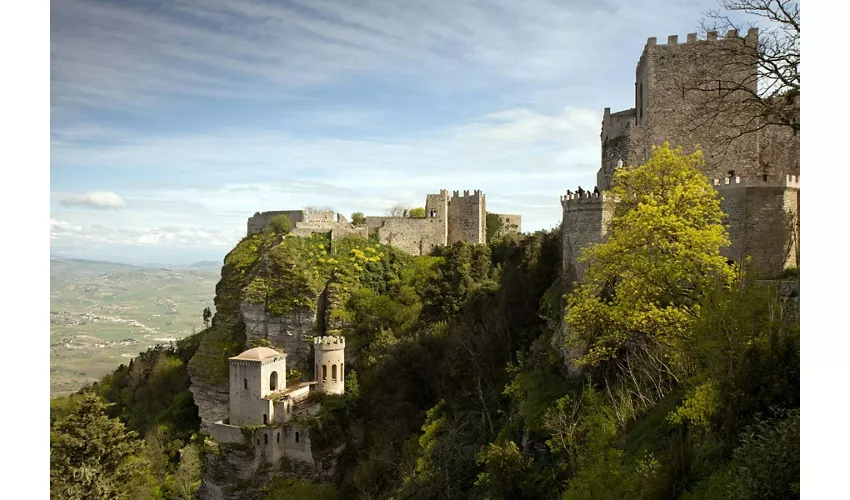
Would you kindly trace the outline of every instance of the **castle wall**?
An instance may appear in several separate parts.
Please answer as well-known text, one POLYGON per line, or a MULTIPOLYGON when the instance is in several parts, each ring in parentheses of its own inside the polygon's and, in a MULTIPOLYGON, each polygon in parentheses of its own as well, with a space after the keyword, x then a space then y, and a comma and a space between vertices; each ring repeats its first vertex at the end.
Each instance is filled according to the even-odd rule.
POLYGON ((767 175, 758 176, 726 178, 712 181, 722 198, 721 207, 726 216, 731 246, 722 250, 723 255, 741 264, 747 256, 751 256, 750 271, 758 275, 772 277, 780 274, 786 267, 799 267, 799 179, 795 176, 780 176, 767 175))
POLYGON ((634 108, 610 114, 610 108, 605 108, 603 115, 601 138, 601 166, 597 174, 596 186, 601 190, 609 189, 613 178, 613 173, 620 160, 625 165, 629 163, 631 136, 632 129, 635 127, 636 109, 634 108))
POLYGON ((310 213, 306 220, 311 223, 336 223, 336 215, 334 211, 318 211, 310 213))
MULTIPOLYGON (((650 157, 652 146, 670 142, 672 147, 681 146, 686 154, 692 152, 697 144, 702 147, 706 164, 704 172, 709 178, 721 177, 731 169, 740 174, 760 174, 758 134, 748 134, 734 140, 728 146, 721 143, 719 138, 728 136, 732 126, 748 121, 751 116, 743 116, 739 105, 730 104, 718 107, 718 114, 714 120, 703 120, 700 111, 708 100, 720 96, 720 90, 710 89, 703 82, 720 80, 742 82, 756 80, 755 59, 746 60, 730 51, 731 44, 744 44, 737 36, 717 39, 716 33, 709 33, 709 40, 697 40, 695 34, 689 34, 687 43, 678 43, 678 36, 669 36, 667 44, 657 44, 656 38, 649 38, 636 70, 636 103, 637 125, 645 133, 632 137, 630 148, 630 162, 638 165, 650 157)), ((746 93, 724 97, 727 103, 742 102, 746 93)), ((757 31, 751 31, 747 37, 747 43, 754 44, 757 39, 757 31)))
POLYGON ((578 261, 583 249, 587 248, 590 244, 602 242, 607 234, 607 227, 613 215, 613 202, 604 195, 585 192, 580 196, 576 194, 566 195, 561 197, 563 212, 562 235, 562 254, 563 258, 562 273, 563 282, 568 288, 573 282, 582 281, 587 265, 578 261))
POLYGON ((521 215, 515 214, 495 214, 498 216, 499 226, 499 234, 516 233, 522 233, 521 225, 522 221, 521 215))
POLYGON ((275 217, 281 215, 286 215, 294 225, 307 219, 304 210, 286 210, 284 211, 279 211, 257 212, 253 216, 248 219, 247 228, 247 235, 249 236, 263 230, 270 222, 275 217))
POLYGON ((387 218, 377 231, 380 243, 391 245, 412 255, 428 255, 435 246, 445 244, 446 240, 443 230, 446 221, 442 218, 387 218))
POLYGON ((471 194, 467 189, 461 196, 458 191, 454 192, 448 203, 448 229, 447 244, 451 245, 460 241, 475 244, 481 244, 486 243, 486 206, 485 198, 480 190, 476 190, 471 194))

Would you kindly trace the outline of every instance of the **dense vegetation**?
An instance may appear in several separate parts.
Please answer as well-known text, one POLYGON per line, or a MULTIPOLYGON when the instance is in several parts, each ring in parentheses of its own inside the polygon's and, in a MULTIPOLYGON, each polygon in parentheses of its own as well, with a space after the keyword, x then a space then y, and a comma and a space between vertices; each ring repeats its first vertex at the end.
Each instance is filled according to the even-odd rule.
MULTIPOLYGON (((89 466, 66 460, 73 443, 58 437, 87 421, 105 429, 98 434, 121 443, 101 469, 86 469, 105 492, 117 481, 146 485, 145 478, 160 477, 162 490, 138 486, 149 498, 197 488, 198 456, 205 448, 188 385, 189 372, 205 383, 220 384, 226 376, 226 358, 246 346, 238 308, 242 301, 261 303, 274 314, 315 306, 318 294, 331 290, 338 301, 324 329, 347 337, 346 396, 323 398, 323 411, 310 425, 318 449, 328 449, 347 441, 338 483, 321 485, 294 478, 279 478, 264 486, 266 498, 427 499, 470 498, 511 499, 668 499, 799 499, 799 329, 795 303, 774 284, 749 280, 746 267, 729 265, 718 253, 727 240, 715 192, 698 172, 700 154, 687 156, 663 146, 646 165, 617 173, 614 193, 621 199, 607 241, 584 252, 589 267, 582 284, 561 283, 561 241, 558 229, 523 235, 494 236, 488 245, 459 244, 437 248, 431 256, 415 258, 368 240, 286 237, 286 224, 244 239, 226 258, 216 297, 216 315, 210 328, 171 347, 149 351, 75 398, 55 402, 50 446, 60 472, 89 466)), ((52 479, 54 492, 68 492, 87 484, 52 479)))

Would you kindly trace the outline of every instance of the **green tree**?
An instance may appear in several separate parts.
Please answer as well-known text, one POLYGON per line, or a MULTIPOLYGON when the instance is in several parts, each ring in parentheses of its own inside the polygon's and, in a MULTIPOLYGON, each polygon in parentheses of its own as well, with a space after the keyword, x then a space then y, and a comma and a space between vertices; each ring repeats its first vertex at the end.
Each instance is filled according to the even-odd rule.
POLYGON ((363 213, 361 212, 355 212, 351 214, 351 222, 356 226, 360 226, 364 224, 365 224, 365 217, 363 213))
POLYGON ((531 473, 532 469, 531 460, 525 457, 512 440, 502 445, 491 443, 482 448, 476 456, 477 462, 483 466, 486 471, 479 474, 475 484, 485 492, 485 499, 508 499, 539 498, 535 493, 531 473))
POLYGON ((287 234, 292 230, 293 224, 289 218, 286 215, 282 214, 271 219, 269 226, 274 233, 281 234, 287 234))
POLYGON ((50 472, 52 497, 72 499, 95 498, 99 499, 128 498, 145 483, 150 472, 150 463, 141 457, 145 446, 134 431, 128 431, 118 418, 110 418, 105 414, 109 405, 93 392, 87 392, 71 400, 68 413, 54 422, 51 427, 50 440, 50 472))
POLYGON ((568 298, 566 320, 574 346, 586 351, 577 362, 578 366, 595 367, 610 360, 633 376, 637 367, 654 375, 669 373, 677 358, 668 351, 686 339, 690 328, 699 317, 702 302, 707 295, 731 285, 736 277, 735 271, 720 254, 720 248, 729 244, 716 192, 698 169, 703 163, 701 151, 685 156, 680 149, 673 150, 667 144, 653 149, 652 157, 644 165, 620 170, 616 173, 612 192, 617 202, 607 241, 587 248, 581 257, 588 265, 584 281, 568 298))
POLYGON ((426 215, 425 208, 423 207, 416 207, 418 208, 413 208, 408 211, 408 217, 415 218, 424 218, 426 215))

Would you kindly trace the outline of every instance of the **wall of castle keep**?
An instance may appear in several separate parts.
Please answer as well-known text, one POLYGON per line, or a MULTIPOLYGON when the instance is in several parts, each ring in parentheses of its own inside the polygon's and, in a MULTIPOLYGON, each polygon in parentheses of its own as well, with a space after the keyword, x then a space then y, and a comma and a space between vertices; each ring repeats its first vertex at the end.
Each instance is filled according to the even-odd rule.
POLYGON ((428 255, 435 246, 446 244, 446 237, 443 231, 446 219, 425 217, 426 218, 388 218, 378 230, 379 241, 384 244, 391 245, 412 255, 428 255))
MULTIPOLYGON (((708 89, 696 90, 703 82, 720 80, 741 82, 756 81, 757 68, 754 59, 747 61, 741 56, 735 58, 732 53, 722 49, 733 44, 743 47, 745 42, 730 32, 727 38, 718 38, 716 33, 709 33, 708 40, 697 40, 696 34, 689 34, 686 43, 678 43, 678 36, 669 36, 667 44, 658 44, 655 38, 648 39, 636 71, 636 84, 645 91, 636 106, 638 127, 645 129, 646 136, 635 137, 632 146, 632 161, 638 165, 651 154, 651 146, 669 141, 672 147, 682 146, 685 153, 691 153, 697 144, 702 146, 706 163, 704 173, 710 178, 721 177, 731 170, 744 175, 761 173, 758 158, 758 134, 749 134, 734 140, 727 149, 718 143, 718 139, 729 133, 729 124, 747 121, 749 117, 739 116, 730 111, 728 115, 722 114, 713 122, 696 124, 695 118, 709 96, 708 89)), ((746 43, 753 45, 757 42, 757 30, 752 30, 747 34, 746 43)), ((740 101, 748 97, 743 93, 726 97, 730 101, 740 101)), ((723 107, 737 114, 740 110, 733 105, 723 107)))
POLYGON ((602 242, 607 234, 607 227, 613 215, 614 202, 604 194, 596 194, 584 192, 581 196, 577 194, 566 195, 561 197, 563 212, 562 239, 563 277, 565 286, 570 287, 574 281, 582 281, 587 265, 578 261, 582 250, 591 244, 602 242))
POLYGON ((743 262, 746 256, 751 256, 751 272, 765 276, 777 276, 786 268, 799 266, 799 178, 791 175, 766 175, 757 176, 726 178, 712 181, 722 199, 721 208, 726 215, 731 247, 722 249, 723 255, 738 263, 743 262))
POLYGON ((460 241, 475 244, 482 244, 486 242, 486 202, 485 197, 478 189, 471 193, 467 190, 461 195, 458 191, 454 192, 448 203, 448 227, 447 244, 451 245, 460 241))

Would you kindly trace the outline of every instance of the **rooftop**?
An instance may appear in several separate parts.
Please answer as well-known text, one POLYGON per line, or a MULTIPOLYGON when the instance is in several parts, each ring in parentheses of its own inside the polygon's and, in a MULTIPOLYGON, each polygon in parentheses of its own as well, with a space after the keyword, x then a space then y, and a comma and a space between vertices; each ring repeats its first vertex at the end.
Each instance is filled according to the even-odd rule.
POLYGON ((237 356, 228 358, 232 360, 244 360, 261 361, 268 358, 278 356, 283 356, 285 355, 266 347, 256 347, 243 352, 237 356))

